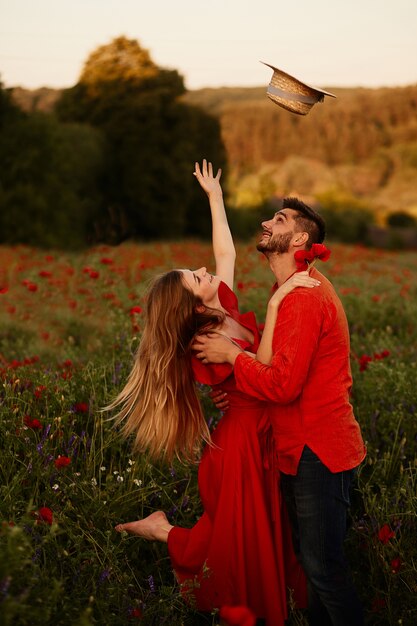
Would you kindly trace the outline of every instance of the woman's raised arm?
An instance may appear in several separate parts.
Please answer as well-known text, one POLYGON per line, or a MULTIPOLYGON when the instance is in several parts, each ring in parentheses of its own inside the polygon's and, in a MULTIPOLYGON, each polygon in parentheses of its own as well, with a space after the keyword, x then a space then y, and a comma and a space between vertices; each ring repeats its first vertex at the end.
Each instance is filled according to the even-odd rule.
POLYGON ((232 289, 233 288, 236 253, 225 210, 223 199, 223 192, 220 184, 221 170, 220 168, 214 178, 213 173, 213 165, 204 158, 201 170, 199 163, 195 162, 195 169, 194 173, 199 183, 208 196, 209 200, 212 219, 212 240, 213 250, 216 266, 216 275, 232 289))

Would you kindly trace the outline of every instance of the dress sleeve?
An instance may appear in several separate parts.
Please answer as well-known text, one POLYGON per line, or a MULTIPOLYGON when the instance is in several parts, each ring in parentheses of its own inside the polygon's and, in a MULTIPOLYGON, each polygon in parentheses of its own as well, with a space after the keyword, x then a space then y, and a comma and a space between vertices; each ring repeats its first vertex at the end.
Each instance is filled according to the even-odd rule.
POLYGON ((219 285, 218 294, 221 305, 231 314, 235 316, 239 315, 239 311, 238 300, 236 295, 222 280, 219 285))
MULTIPOLYGON (((204 364, 193 355, 192 358, 192 367, 195 380, 200 383, 213 386, 221 383, 232 374, 233 368, 229 363, 214 364, 204 364)), ((233 291, 222 281, 219 285, 219 289, 218 294, 221 305, 235 318, 239 315, 238 304, 237 298, 233 291)))
POLYGON ((229 363, 211 364, 204 364, 194 356, 192 356, 192 366, 194 378, 197 382, 211 386, 218 385, 228 378, 233 373, 233 368, 229 363))

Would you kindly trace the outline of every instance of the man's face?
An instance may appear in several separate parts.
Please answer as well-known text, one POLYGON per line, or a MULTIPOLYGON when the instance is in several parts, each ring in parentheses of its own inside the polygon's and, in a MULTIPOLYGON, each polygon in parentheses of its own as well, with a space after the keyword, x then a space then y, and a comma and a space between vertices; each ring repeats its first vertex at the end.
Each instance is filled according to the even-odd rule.
POLYGON ((295 233, 295 229, 296 223, 294 217, 297 213, 292 209, 282 209, 276 213, 272 219, 267 221, 262 222, 262 236, 257 245, 257 249, 265 254, 270 253, 284 254, 289 251, 290 245, 295 233))

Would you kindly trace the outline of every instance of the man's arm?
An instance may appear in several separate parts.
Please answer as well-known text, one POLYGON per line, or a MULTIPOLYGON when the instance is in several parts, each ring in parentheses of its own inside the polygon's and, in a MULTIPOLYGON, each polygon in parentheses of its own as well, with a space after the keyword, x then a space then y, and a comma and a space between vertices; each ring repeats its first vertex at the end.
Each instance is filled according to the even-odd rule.
POLYGON ((206 362, 227 362, 233 365, 238 388, 251 396, 281 404, 291 403, 301 393, 317 346, 323 319, 321 300, 312 296, 310 290, 296 290, 285 298, 280 307, 273 340, 273 358, 270 365, 265 365, 250 357, 224 337, 214 334, 197 338, 193 346, 197 353, 197 357, 206 362))
POLYGON ((321 303, 319 299, 311 296, 310 292, 298 290, 287 296, 280 307, 273 340, 273 357, 270 365, 265 365, 242 354, 236 355, 234 362, 234 372, 238 388, 249 395, 276 403, 287 404, 295 400, 301 393, 307 377, 318 344, 323 318, 321 303))

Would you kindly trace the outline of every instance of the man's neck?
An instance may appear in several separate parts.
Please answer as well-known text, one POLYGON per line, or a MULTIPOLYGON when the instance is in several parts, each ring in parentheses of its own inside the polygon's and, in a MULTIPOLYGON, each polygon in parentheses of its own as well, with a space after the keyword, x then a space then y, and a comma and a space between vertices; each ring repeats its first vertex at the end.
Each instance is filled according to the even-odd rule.
POLYGON ((269 264, 272 271, 275 276, 278 286, 280 286, 295 272, 297 268, 292 254, 272 254, 268 259, 269 264))

